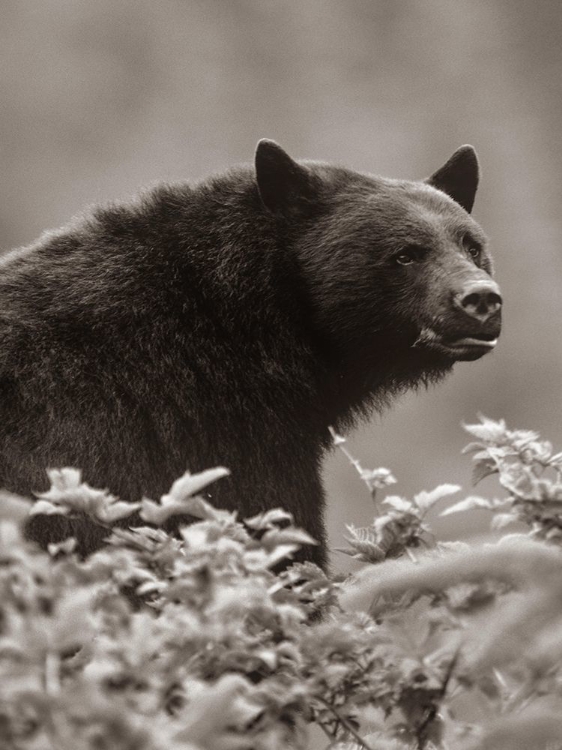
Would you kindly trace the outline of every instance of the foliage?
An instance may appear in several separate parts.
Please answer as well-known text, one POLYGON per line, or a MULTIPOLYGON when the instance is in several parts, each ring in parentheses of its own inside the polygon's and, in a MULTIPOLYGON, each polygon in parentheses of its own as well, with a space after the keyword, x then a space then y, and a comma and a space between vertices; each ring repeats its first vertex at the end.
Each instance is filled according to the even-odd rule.
POLYGON ((71 539, 42 551, 23 540, 21 529, 30 509, 29 501, 4 493, 0 499, 0 747, 7 750, 267 750, 310 747, 312 725, 324 732, 323 748, 380 750, 562 747, 562 607, 561 545, 562 535, 562 457, 534 433, 508 430, 503 422, 482 421, 466 428, 478 440, 467 448, 473 455, 476 480, 495 473, 506 494, 497 500, 469 497, 448 508, 445 513, 484 507, 492 512, 494 530, 516 521, 520 530, 485 545, 435 543, 427 513, 460 488, 447 484, 409 500, 392 494, 379 503, 376 495, 396 481, 386 469, 367 471, 346 451, 344 439, 334 434, 334 441, 346 452, 372 495, 377 515, 366 529, 348 528, 346 553, 363 563, 360 571, 344 580, 334 580, 310 563, 287 564, 298 548, 314 542, 283 510, 271 510, 245 521, 208 503, 196 493, 228 473, 222 468, 180 478, 158 503, 145 499, 133 506, 86 485, 74 468, 50 472, 51 488, 31 506, 31 513, 85 515, 108 529, 108 544, 84 560, 77 557, 71 539), (173 537, 156 527, 178 512, 199 519, 173 537), (122 528, 134 510, 148 526, 122 528))

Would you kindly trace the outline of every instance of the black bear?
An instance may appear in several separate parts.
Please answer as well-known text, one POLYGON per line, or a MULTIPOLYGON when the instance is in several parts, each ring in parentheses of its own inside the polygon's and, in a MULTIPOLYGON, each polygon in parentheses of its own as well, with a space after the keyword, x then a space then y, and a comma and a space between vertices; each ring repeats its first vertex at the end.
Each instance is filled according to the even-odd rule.
MULTIPOLYGON (((470 216, 478 181, 478 162, 472 146, 461 147, 444 166, 423 182, 386 179, 323 163, 295 161, 272 140, 258 143, 254 167, 242 166, 198 184, 161 185, 130 203, 99 208, 62 230, 46 233, 33 245, 6 255, 0 263, 0 487, 26 495, 46 489, 46 467, 81 467, 85 481, 131 501, 159 496, 187 469, 195 472, 222 463, 233 473, 212 487, 212 501, 219 507, 238 509, 241 518, 280 505, 293 513, 297 522, 321 542, 312 557, 322 565, 326 558, 320 461, 330 443, 329 426, 343 430, 405 388, 440 379, 457 360, 475 360, 493 348, 500 331, 501 296, 491 276, 491 262, 482 230, 470 216)), ((43 544, 74 533, 84 553, 100 544, 99 533, 85 523, 35 516, 29 534, 43 544)))

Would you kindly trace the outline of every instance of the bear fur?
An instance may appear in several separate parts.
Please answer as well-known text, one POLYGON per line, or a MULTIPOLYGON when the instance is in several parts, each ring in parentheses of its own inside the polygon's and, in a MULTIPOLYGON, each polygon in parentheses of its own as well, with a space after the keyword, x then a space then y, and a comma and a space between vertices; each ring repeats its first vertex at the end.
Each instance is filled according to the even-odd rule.
MULTIPOLYGON (((405 389, 440 379, 458 359, 476 359, 491 349, 499 332, 499 302, 478 317, 479 294, 469 303, 465 289, 483 284, 498 299, 484 233, 470 215, 478 180, 478 164, 472 147, 463 147, 425 182, 386 179, 323 163, 295 161, 272 140, 259 142, 254 166, 241 166, 197 184, 161 185, 129 203, 98 208, 62 229, 44 234, 34 245, 8 253, 0 262, 0 487, 26 496, 47 489, 47 467, 75 466, 82 469, 84 480, 130 501, 161 496, 182 473, 225 464, 232 473, 211 487, 211 501, 244 517, 282 505, 321 544, 310 553, 320 565, 326 562, 321 461, 330 444, 329 425, 343 431, 405 389)), ((29 522, 29 536, 43 544, 74 534, 84 554, 99 546, 105 533, 82 520, 37 516, 29 522)))

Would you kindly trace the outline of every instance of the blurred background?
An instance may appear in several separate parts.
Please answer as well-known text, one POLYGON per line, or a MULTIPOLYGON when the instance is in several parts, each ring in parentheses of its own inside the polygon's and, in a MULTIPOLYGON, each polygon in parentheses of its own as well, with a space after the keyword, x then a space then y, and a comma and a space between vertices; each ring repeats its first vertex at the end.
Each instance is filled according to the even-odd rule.
MULTIPOLYGON (((250 161, 258 138, 276 138, 294 157, 334 161, 362 171, 403 178, 422 178, 437 169, 461 143, 472 143, 480 154, 483 176, 474 214, 491 237, 497 276, 505 298, 505 329, 496 351, 477 363, 459 363, 444 385, 406 397, 348 438, 348 447, 366 467, 389 466, 397 477, 396 492, 408 496, 443 482, 459 483, 470 492, 470 460, 459 453, 468 440, 460 423, 475 421, 478 413, 506 420, 511 427, 536 429, 562 449, 560 382, 562 371, 562 149, 559 142, 562 109, 562 5, 556 0, 277 0, 30 0, 2 0, 0 11, 0 147, 2 171, 0 186, 0 248, 7 249, 33 241, 41 231, 64 223, 88 204, 124 197, 157 180, 197 179, 237 162, 250 161)), ((326 476, 332 546, 341 546, 344 523, 369 524, 374 513, 369 495, 341 452, 327 461, 326 476)), ((462 514, 434 522, 441 539, 475 535, 488 527, 487 516, 462 514)), ((483 494, 495 494, 494 481, 482 485, 483 494)), ((333 555, 334 569, 343 567, 342 555, 333 555)))

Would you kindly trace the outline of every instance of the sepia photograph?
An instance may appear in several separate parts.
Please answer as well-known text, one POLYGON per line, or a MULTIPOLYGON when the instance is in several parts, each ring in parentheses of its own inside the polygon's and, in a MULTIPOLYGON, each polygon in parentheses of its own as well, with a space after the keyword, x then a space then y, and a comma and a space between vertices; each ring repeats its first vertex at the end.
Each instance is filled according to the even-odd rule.
POLYGON ((0 585, 0 750, 562 750, 562 157, 562 7, 553 0, 163 0, 4 0, 0 5, 0 585))

